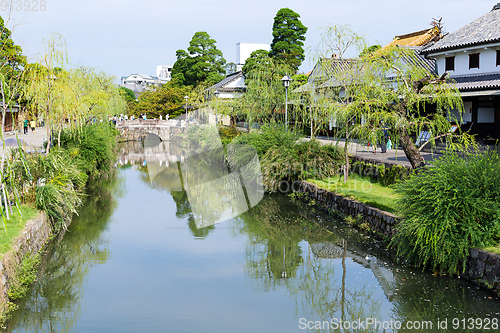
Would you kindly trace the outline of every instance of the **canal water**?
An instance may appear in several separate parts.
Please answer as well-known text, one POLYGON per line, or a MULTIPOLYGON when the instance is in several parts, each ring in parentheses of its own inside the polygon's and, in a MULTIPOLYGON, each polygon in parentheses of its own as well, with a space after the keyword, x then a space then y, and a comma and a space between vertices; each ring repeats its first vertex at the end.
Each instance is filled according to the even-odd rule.
POLYGON ((350 229, 332 216, 282 194, 257 196, 261 201, 251 199, 251 188, 247 186, 244 198, 250 208, 238 211, 226 209, 227 198, 216 187, 209 187, 209 196, 215 197, 203 211, 201 202, 193 203, 193 192, 184 187, 195 172, 185 168, 186 159, 174 152, 160 154, 168 148, 162 144, 152 149, 133 144, 122 147, 117 166, 117 179, 111 184, 93 189, 63 238, 56 240, 44 259, 39 278, 8 323, 6 330, 12 332, 315 332, 341 331, 336 327, 344 327, 346 332, 399 332, 408 326, 426 331, 484 331, 485 326, 498 329, 500 302, 494 295, 460 279, 440 276, 394 263, 379 242, 350 229))

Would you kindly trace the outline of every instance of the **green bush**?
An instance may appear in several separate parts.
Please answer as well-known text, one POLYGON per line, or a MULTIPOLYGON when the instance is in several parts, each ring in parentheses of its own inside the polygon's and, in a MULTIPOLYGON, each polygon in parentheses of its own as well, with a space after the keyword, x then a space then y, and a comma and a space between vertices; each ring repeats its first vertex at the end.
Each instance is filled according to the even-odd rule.
POLYGON ((110 176, 114 169, 112 167, 116 161, 116 156, 115 151, 117 146, 116 136, 117 132, 112 125, 103 122, 79 127, 69 128, 62 131, 61 136, 61 147, 68 150, 72 154, 76 156, 81 162, 82 170, 89 175, 91 179, 97 179, 110 176))
POLYGON ((233 143, 238 144, 247 144, 255 148, 259 157, 262 158, 268 150, 274 147, 279 147, 285 149, 292 148, 301 137, 300 134, 292 130, 286 131, 284 126, 276 123, 270 123, 261 127, 260 131, 253 131, 249 133, 244 133, 236 137, 233 143))
POLYGON ((64 222, 66 218, 71 217, 71 214, 76 213, 77 209, 81 203, 85 185, 88 177, 82 170, 81 165, 76 157, 69 154, 64 150, 54 149, 48 156, 40 155, 30 161, 30 170, 36 177, 36 188, 35 192, 37 209, 44 210, 51 221, 54 230, 58 231, 65 227, 64 222))
POLYGON ((270 148, 261 159, 263 182, 267 191, 277 191, 282 180, 286 180, 290 182, 311 178, 322 179, 326 177, 332 177, 339 173, 340 167, 343 163, 343 153, 338 147, 329 145, 323 145, 317 140, 299 142, 291 146, 278 146, 270 148))
POLYGON ((456 273, 464 270, 470 247, 483 247, 497 243, 500 238, 500 157, 497 153, 472 154, 462 158, 448 152, 441 158, 434 161, 434 165, 414 175, 407 180, 396 185, 396 190, 401 196, 398 205, 399 215, 404 219, 398 226, 398 231, 390 244, 396 247, 399 254, 413 260, 417 265, 424 266, 430 265, 434 269, 439 268, 441 272, 456 273))
POLYGON ((377 165, 370 163, 366 163, 362 161, 357 161, 351 164, 351 172, 359 175, 365 177, 369 177, 373 181, 377 181, 383 185, 388 186, 396 183, 409 177, 411 171, 403 166, 401 165, 395 165, 387 169, 384 165, 377 165))
POLYGON ((240 135, 242 133, 234 126, 219 126, 218 131, 219 129, 219 134, 222 144, 225 146, 233 141, 233 139, 240 135))

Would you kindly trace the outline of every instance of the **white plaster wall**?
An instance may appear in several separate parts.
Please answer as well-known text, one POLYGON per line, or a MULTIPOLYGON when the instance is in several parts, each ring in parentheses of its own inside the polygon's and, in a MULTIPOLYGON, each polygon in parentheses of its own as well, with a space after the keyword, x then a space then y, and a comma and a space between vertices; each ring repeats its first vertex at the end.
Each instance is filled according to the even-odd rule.
POLYGON ((453 56, 455 57, 455 71, 449 71, 451 77, 456 76, 475 74, 479 74, 496 72, 500 72, 500 66, 496 66, 496 50, 500 50, 500 45, 494 45, 489 47, 482 46, 484 47, 469 48, 460 50, 452 51, 445 53, 441 53, 435 56, 439 75, 443 74, 445 70, 445 58, 453 56), (473 54, 476 53, 480 53, 479 58, 479 68, 469 69, 469 54, 473 54))

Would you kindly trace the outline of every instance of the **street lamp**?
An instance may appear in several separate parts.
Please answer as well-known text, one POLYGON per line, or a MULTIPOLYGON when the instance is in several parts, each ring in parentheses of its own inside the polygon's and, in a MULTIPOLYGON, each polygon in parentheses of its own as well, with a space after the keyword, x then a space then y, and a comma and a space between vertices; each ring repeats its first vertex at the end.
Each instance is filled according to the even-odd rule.
POLYGON ((287 110, 288 98, 288 88, 292 79, 287 75, 286 75, 281 79, 286 90, 286 94, 285 111, 285 126, 286 132, 288 129, 287 110))
MULTIPOLYGON (((220 94, 221 93, 217 90, 214 91, 215 98, 218 98, 220 94)), ((216 117, 215 121, 216 119, 216 127, 217 125, 218 117, 217 110, 214 111, 216 111, 215 115, 216 117)))
POLYGON ((188 121, 187 110, 187 102, 189 98, 187 95, 184 97, 185 101, 185 108, 186 112, 185 114, 186 126, 188 121))

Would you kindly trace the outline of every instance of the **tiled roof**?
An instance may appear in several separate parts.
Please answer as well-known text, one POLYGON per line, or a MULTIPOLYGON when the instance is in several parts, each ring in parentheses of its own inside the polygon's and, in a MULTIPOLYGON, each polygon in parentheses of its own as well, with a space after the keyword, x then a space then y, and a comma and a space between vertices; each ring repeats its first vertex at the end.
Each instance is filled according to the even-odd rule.
POLYGON ((496 89, 500 88, 500 73, 491 73, 489 74, 471 75, 451 77, 450 80, 454 81, 456 86, 459 91, 482 90, 492 89, 496 89))
POLYGON ((440 37, 440 32, 438 27, 432 27, 432 28, 394 37, 393 41, 383 47, 385 48, 395 46, 425 46, 432 42, 440 37))
POLYGON ((220 92, 228 92, 243 91, 247 90, 245 86, 239 87, 225 87, 228 85, 232 82, 240 78, 244 77, 243 73, 242 71, 238 71, 228 75, 222 80, 214 85, 206 89, 206 90, 210 91, 214 91, 217 90, 220 92))
POLYGON ((412 50, 414 53, 414 57, 412 57, 404 55, 403 58, 406 63, 411 63, 415 65, 416 66, 421 67, 425 69, 429 72, 432 73, 436 73, 436 63, 435 59, 432 59, 426 58, 424 54, 422 54, 422 51, 424 47, 408 47, 408 49, 412 50))
POLYGON ((483 44, 495 42, 500 42, 500 6, 496 5, 493 10, 458 30, 446 36, 439 41, 425 49, 424 53, 434 53, 442 51, 483 44))
POLYGON ((317 85, 325 82, 333 77, 337 74, 347 69, 351 68, 354 63, 357 61, 353 59, 346 59, 328 58, 320 59, 313 69, 308 79, 308 83, 315 84, 317 85))

